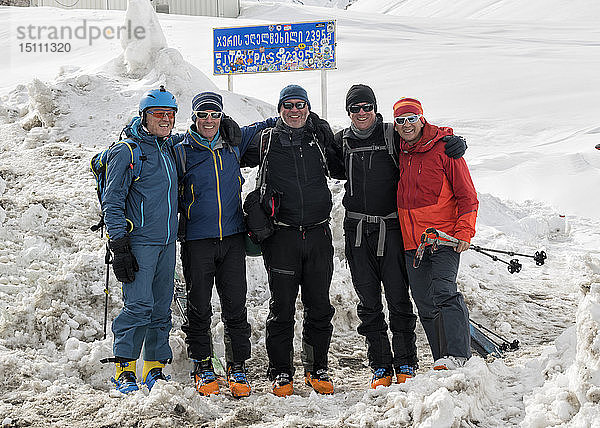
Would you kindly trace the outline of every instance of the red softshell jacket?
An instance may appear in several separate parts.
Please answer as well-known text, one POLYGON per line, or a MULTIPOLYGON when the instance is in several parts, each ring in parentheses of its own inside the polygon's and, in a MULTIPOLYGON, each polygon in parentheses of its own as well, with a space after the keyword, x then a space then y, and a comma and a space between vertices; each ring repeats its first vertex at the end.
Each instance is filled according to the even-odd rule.
POLYGON ((445 127, 438 127, 425 123, 421 140, 413 146, 409 146, 405 141, 401 140, 401 149, 399 157, 400 178, 398 184, 397 198, 399 218, 401 224, 405 250, 416 249, 420 242, 420 236, 428 227, 433 227, 468 243, 474 235, 478 203, 476 192, 465 159, 453 159, 444 154, 445 144, 440 140, 445 136, 453 134, 453 129, 445 127))

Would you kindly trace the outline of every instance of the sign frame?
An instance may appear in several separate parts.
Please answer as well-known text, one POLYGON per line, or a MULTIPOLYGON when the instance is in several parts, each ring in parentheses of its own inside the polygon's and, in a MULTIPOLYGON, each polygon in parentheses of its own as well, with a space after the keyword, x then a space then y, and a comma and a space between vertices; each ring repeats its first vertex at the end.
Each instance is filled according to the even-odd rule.
POLYGON ((230 76, 244 74, 254 74, 278 72, 332 70, 337 69, 336 50, 337 46, 336 29, 337 25, 336 20, 332 20, 285 23, 253 26, 219 27, 213 28, 213 74, 230 76))

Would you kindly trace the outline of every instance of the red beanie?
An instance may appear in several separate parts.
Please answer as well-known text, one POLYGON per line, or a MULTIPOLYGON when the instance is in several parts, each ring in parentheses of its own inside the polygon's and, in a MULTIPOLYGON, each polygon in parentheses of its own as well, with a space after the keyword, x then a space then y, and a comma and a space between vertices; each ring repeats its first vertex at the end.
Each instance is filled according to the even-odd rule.
POLYGON ((394 113, 394 117, 397 117, 401 115, 406 113, 423 114, 422 104, 418 100, 411 98, 402 98, 394 104, 393 109, 394 113))

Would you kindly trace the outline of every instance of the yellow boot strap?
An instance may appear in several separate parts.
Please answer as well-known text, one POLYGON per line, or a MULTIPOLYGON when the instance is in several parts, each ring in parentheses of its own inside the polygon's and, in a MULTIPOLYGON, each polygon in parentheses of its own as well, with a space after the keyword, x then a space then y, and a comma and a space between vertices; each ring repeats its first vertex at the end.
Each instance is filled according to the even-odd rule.
POLYGON ((136 361, 131 361, 127 362, 116 362, 115 364, 116 370, 115 379, 119 379, 119 377, 122 373, 126 371, 130 371, 134 373, 135 376, 136 372, 136 361))
POLYGON ((152 369, 157 368, 164 368, 166 364, 159 362, 161 361, 144 361, 143 369, 142 374, 142 382, 145 382, 148 374, 152 369))

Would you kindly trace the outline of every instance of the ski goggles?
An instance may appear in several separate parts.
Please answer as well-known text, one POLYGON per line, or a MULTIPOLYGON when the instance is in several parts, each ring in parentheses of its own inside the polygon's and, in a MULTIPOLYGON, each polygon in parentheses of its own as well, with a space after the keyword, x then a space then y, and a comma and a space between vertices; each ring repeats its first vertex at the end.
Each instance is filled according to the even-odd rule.
POLYGON ((371 112, 374 108, 374 104, 364 104, 362 105, 352 105, 348 107, 349 112, 354 114, 359 113, 361 109, 365 112, 371 112))
POLYGON ((423 115, 410 115, 412 116, 399 117, 395 117, 394 120, 397 125, 403 125, 408 122, 409 123, 413 124, 417 122, 422 116, 423 115))
POLYGON ((283 102, 282 105, 284 109, 291 110, 294 106, 299 110, 300 110, 306 107, 307 103, 304 101, 299 101, 294 103, 292 102, 283 102))
POLYGON ((168 119, 174 119, 176 114, 175 110, 171 110, 171 109, 167 110, 159 109, 155 109, 153 110, 149 110, 145 112, 155 118, 161 119, 166 115, 168 119))
POLYGON ((213 119, 219 119, 223 116, 223 112, 218 112, 198 111, 194 111, 193 113, 195 114, 197 118, 202 119, 207 119, 209 116, 213 119))

